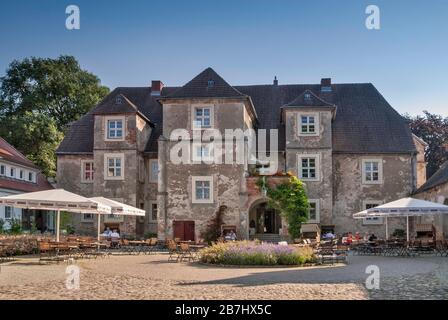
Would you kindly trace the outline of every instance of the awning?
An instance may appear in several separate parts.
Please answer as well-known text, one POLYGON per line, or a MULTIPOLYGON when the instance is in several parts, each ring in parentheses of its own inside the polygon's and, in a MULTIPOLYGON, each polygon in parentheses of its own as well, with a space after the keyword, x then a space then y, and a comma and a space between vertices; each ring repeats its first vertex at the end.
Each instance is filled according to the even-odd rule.
POLYGON ((377 207, 362 211, 353 215, 353 218, 380 217, 397 217, 418 216, 422 216, 440 214, 448 214, 448 206, 428 201, 418 199, 410 198, 403 198, 398 200, 381 205, 377 207))
POLYGON ((111 207, 112 214, 117 215, 138 216, 145 216, 145 211, 129 205, 110 199, 102 197, 93 197, 88 199, 95 202, 99 204, 106 206, 111 207))
POLYGON ((103 204, 99 202, 93 201, 85 197, 69 192, 63 189, 54 189, 48 190, 0 197, 0 205, 11 206, 18 208, 42 210, 63 211, 79 213, 110 214, 111 212, 111 207, 103 204))
POLYGON ((440 214, 448 214, 448 206, 428 201, 408 197, 384 204, 377 207, 362 211, 353 215, 353 218, 358 219, 373 217, 386 217, 386 238, 388 238, 388 228, 387 217, 406 217, 407 240, 409 243, 409 217, 418 216, 426 216, 440 214))
POLYGON ((318 225, 316 224, 302 224, 301 227, 301 232, 304 233, 312 232, 313 233, 320 233, 320 229, 318 225))

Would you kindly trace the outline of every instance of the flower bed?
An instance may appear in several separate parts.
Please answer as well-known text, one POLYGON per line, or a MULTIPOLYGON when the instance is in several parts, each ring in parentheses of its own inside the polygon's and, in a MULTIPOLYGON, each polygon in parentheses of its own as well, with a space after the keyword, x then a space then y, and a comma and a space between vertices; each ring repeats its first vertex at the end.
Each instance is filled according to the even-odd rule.
POLYGON ((259 244, 255 242, 242 241, 238 242, 218 243, 206 248, 201 251, 201 262, 214 264, 231 265, 301 265, 312 262, 314 259, 313 249, 309 248, 298 248, 284 245, 266 244, 259 244))

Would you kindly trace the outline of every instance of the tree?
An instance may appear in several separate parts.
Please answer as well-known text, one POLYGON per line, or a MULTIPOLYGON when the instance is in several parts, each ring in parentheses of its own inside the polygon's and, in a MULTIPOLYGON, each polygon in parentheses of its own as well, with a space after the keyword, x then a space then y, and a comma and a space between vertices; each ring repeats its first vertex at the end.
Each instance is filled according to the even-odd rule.
POLYGON ((308 199, 303 182, 294 176, 290 176, 288 181, 278 185, 274 188, 270 187, 268 183, 266 183, 265 177, 259 179, 258 186, 266 190, 266 194, 268 199, 267 205, 271 208, 276 209, 286 220, 288 224, 288 232, 292 238, 298 238, 300 235, 301 224, 308 220, 309 204, 308 199))
POLYGON ((102 86, 98 77, 82 69, 76 59, 71 56, 61 56, 55 59, 31 57, 20 61, 15 60, 9 66, 4 77, 0 77, 0 135, 42 168, 43 172, 48 175, 54 175, 56 164, 55 150, 62 138, 62 133, 69 123, 77 120, 101 100, 110 90, 106 87, 102 86))
POLYGON ((412 133, 423 139, 429 145, 425 152, 425 158, 427 162, 427 178, 431 177, 440 167, 444 162, 448 160, 448 117, 444 118, 440 115, 432 114, 427 111, 424 111, 424 116, 419 115, 414 117, 405 114, 405 118, 408 120, 412 133))
POLYGON ((12 145, 25 154, 35 164, 42 169, 42 173, 48 176, 54 176, 56 171, 56 163, 55 150, 63 138, 63 134, 57 128, 55 121, 50 116, 43 114, 35 113, 28 111, 21 115, 12 115, 0 121, 0 135, 12 145))

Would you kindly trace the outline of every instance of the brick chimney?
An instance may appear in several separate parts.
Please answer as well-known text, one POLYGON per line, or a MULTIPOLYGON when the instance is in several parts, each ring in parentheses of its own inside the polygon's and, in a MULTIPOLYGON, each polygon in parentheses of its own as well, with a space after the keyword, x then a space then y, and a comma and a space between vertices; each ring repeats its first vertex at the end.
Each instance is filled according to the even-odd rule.
POLYGON ((332 91, 331 82, 331 78, 322 78, 321 81, 321 92, 330 92, 332 91))
POLYGON ((278 85, 278 81, 277 76, 275 76, 273 81, 273 85, 276 86, 278 85))
POLYGON ((162 90, 164 86, 163 82, 159 80, 152 80, 151 85, 151 95, 156 96, 160 96, 162 90))

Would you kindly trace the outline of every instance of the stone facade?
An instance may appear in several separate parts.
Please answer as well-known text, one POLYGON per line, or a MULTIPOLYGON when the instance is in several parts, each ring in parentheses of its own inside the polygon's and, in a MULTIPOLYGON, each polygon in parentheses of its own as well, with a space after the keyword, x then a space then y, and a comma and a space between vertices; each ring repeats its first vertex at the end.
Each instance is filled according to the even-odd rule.
MULTIPOLYGON (((280 87, 277 82, 268 86, 250 86, 232 87, 209 68, 181 88, 164 88, 160 81, 153 81, 152 88, 117 88, 86 116, 73 125, 58 151, 58 186, 85 196, 102 196, 115 199, 146 210, 146 218, 129 218, 116 222, 122 233, 141 236, 148 233, 156 233, 161 240, 178 236, 201 239, 207 225, 221 206, 226 206, 224 220, 225 226, 234 228, 240 238, 249 239, 251 229, 264 233, 274 232, 287 237, 287 226, 277 214, 262 207, 267 201, 255 183, 264 165, 270 173, 269 184, 285 180, 278 173, 290 172, 304 181, 308 195, 314 206, 314 219, 309 221, 340 234, 351 231, 368 232, 384 236, 384 221, 353 220, 352 215, 366 208, 410 195, 425 179, 424 142, 410 134, 400 118, 371 84, 361 84, 332 86, 329 78, 320 85, 295 85, 280 87), (198 161, 191 158, 196 152, 193 136, 215 129, 223 136, 226 130, 257 130, 259 137, 262 129, 278 129, 278 146, 268 155, 278 159, 267 166, 257 153, 257 163, 250 164, 247 159, 242 163, 224 163, 225 149, 213 147, 212 157, 224 156, 217 162, 198 161), (108 139, 109 119, 123 119, 123 139, 108 139), (123 177, 109 178, 107 158, 121 157, 123 177), (93 161, 95 179, 87 182, 82 179, 84 161, 93 161), (92 147, 72 146, 75 141, 92 134, 92 147), (183 129, 188 138, 185 145, 188 151, 179 147, 179 129, 183 129), (393 145, 379 136, 393 127, 393 145), (173 155, 187 156, 188 162, 179 164, 173 161, 173 155), (372 121, 359 125, 372 112, 372 105, 376 107, 372 121), (195 128, 198 120, 207 118, 207 126, 195 128), (363 143, 355 136, 352 144, 346 142, 352 135, 363 135, 363 143), (347 130, 340 126, 341 121, 347 121, 347 130), (384 115, 384 120, 378 121, 379 115, 384 115), (336 104, 328 103, 325 99, 333 100, 336 104), (364 144, 376 144, 370 148, 364 144), (85 129, 92 127, 92 133, 85 129)), ((227 150, 233 159, 237 159, 237 151, 243 147, 247 156, 248 138, 236 136, 227 150)), ((79 231, 88 233, 96 229, 96 220, 88 222, 77 216, 74 222, 79 231)), ((405 229, 404 221, 391 219, 389 229, 405 229)), ((104 216, 103 226, 114 223, 104 216)), ((202 142, 207 145, 214 139, 202 142)))

